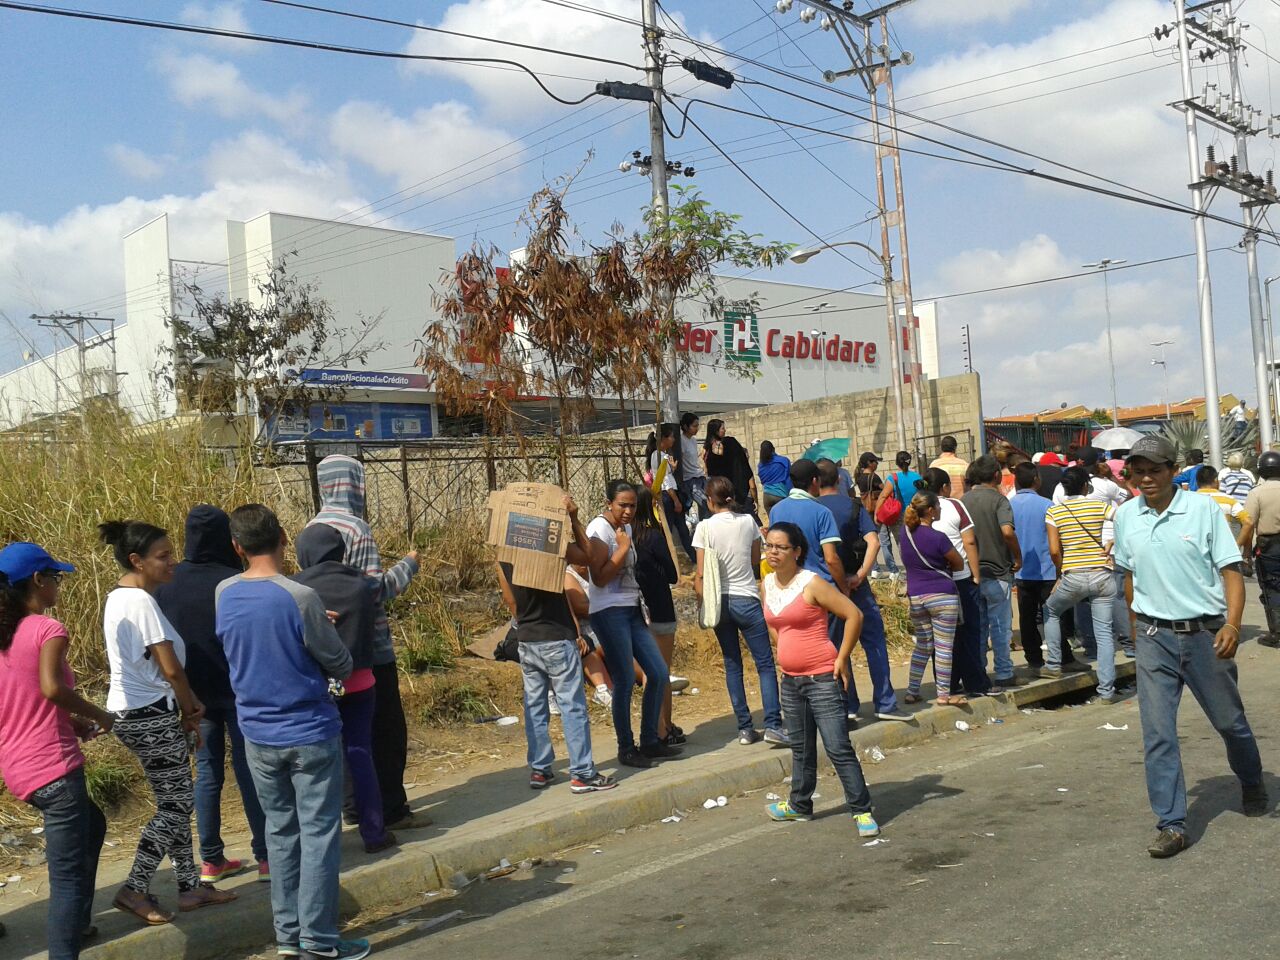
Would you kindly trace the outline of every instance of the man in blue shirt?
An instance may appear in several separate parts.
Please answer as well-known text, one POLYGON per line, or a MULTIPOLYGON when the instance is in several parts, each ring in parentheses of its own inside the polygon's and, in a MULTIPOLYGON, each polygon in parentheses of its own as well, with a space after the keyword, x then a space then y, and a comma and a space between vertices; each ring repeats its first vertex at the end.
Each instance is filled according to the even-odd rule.
POLYGON ((360 960, 370 952, 368 941, 343 941, 337 933, 343 769, 340 716, 330 693, 330 680, 344 681, 352 672, 352 659, 314 590, 281 575, 286 538, 275 514, 263 505, 251 504, 235 509, 229 520, 235 551, 248 563, 245 573, 222 582, 216 590, 216 633, 226 655, 249 766, 266 819, 272 907, 279 953, 310 959, 360 960))
MULTIPOLYGON (((836 586, 844 594, 850 593, 848 577, 838 551, 842 538, 832 512, 817 499, 820 490, 817 464, 808 460, 798 460, 792 464, 790 472, 792 487, 788 497, 775 504, 769 514, 769 523, 791 522, 800 528, 808 544, 804 567, 836 586)), ((846 692, 847 718, 856 724, 856 715, 859 704, 855 693, 846 692)), ((828 615, 829 634, 843 641, 843 627, 834 615, 828 615)), ((860 610, 857 617, 862 621, 862 614, 860 610)))
MULTIPOLYGON (((1016 535, 1022 555, 1022 565, 1016 575, 1020 639, 1027 664, 1037 669, 1045 665, 1039 622, 1042 610, 1057 581, 1057 571, 1049 552, 1045 514, 1053 502, 1041 495, 1041 479, 1037 465, 1024 461, 1013 468, 1016 491, 1011 501, 1016 535)), ((1069 671, 1088 669, 1074 658, 1068 645, 1064 644, 1062 668, 1069 671)))
POLYGON ((1192 448, 1187 451, 1185 468, 1173 478, 1173 485, 1195 492, 1198 490, 1197 473, 1204 460, 1203 450, 1192 448))
POLYGON ((1245 598, 1239 551, 1220 508, 1212 500, 1180 490, 1174 482, 1174 447, 1163 437, 1145 436, 1132 446, 1126 463, 1141 495, 1116 512, 1114 557, 1118 566, 1126 572, 1126 591, 1136 643, 1139 701, 1148 794, 1160 834, 1148 849, 1152 857, 1172 857, 1188 846, 1186 793, 1177 733, 1177 714, 1183 686, 1188 686, 1226 745, 1228 762, 1241 783, 1244 814, 1259 817, 1267 811, 1267 798, 1258 748, 1244 711, 1238 687, 1235 659, 1245 598))
MULTIPOLYGON (((863 624, 860 636, 873 686, 875 715, 878 719, 906 721, 912 716, 900 708, 892 685, 883 618, 867 580, 879 551, 878 527, 860 502, 841 492, 837 463, 825 458, 817 461, 819 480, 819 502, 831 512, 842 539, 836 549, 846 573, 851 598, 863 615, 863 624)), ((847 689, 846 705, 850 713, 858 713, 860 702, 852 676, 847 689)), ((843 629, 838 618, 829 618, 829 628, 832 621, 841 631, 831 637, 837 647, 843 639, 843 629)))

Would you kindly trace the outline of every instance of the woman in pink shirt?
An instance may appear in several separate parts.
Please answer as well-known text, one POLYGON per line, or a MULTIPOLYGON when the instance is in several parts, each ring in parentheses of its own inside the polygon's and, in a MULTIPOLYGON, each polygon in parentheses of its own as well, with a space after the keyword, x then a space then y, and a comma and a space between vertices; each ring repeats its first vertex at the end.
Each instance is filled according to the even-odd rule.
POLYGON ((771 818, 780 821, 806 821, 814 819, 812 799, 817 777, 817 738, 820 734, 824 748, 842 784, 860 837, 875 837, 880 830, 872 814, 871 797, 858 760, 849 739, 843 692, 851 674, 849 659, 861 629, 862 615, 852 601, 832 584, 802 567, 810 546, 799 527, 789 522, 776 522, 769 528, 763 549, 772 572, 765 577, 761 588, 766 623, 777 642, 777 663, 782 673, 781 700, 794 759, 790 800, 771 803, 767 809, 771 818), (828 612, 844 621, 844 639, 837 652, 826 632, 828 612))
POLYGON ((43 614, 57 602, 60 579, 74 567, 57 561, 34 543, 14 543, 0 550, 0 772, 10 793, 42 811, 49 878, 47 941, 50 960, 72 960, 79 956, 82 938, 95 932, 90 925, 98 862, 106 827, 104 815, 88 795, 83 767, 85 760, 78 741, 111 730, 114 717, 76 693, 74 677, 67 661, 69 637, 64 625, 43 614))

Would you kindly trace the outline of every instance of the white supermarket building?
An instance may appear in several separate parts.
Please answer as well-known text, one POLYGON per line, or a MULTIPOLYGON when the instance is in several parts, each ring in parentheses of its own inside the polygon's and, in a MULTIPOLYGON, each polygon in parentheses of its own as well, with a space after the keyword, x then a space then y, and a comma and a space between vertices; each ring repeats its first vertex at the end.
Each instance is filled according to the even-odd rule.
MULTIPOLYGON (((453 272, 458 248, 455 238, 270 212, 246 221, 227 221, 225 262, 183 260, 184 238, 171 236, 168 216, 160 216, 122 238, 126 316, 112 326, 88 321, 83 327, 82 347, 73 344, 42 356, 28 354, 24 365, 0 376, 0 428, 9 429, 64 416, 89 400, 110 396, 140 424, 163 420, 178 414, 178 400, 159 373, 173 339, 165 319, 180 310, 183 284, 192 281, 208 292, 252 300, 259 281, 285 255, 292 275, 313 284, 332 309, 338 326, 353 326, 365 318, 379 318, 371 337, 382 344, 355 369, 300 370, 302 380, 344 386, 343 399, 273 424, 277 440, 323 439, 406 440, 468 432, 441 412, 426 378, 415 364, 418 338, 437 315, 432 301, 443 277, 453 272)), ((888 333, 883 296, 804 286, 753 276, 722 281, 728 299, 757 297, 755 315, 729 318, 714 326, 695 313, 685 317, 686 333, 678 347, 696 355, 698 380, 681 388, 681 408, 704 414, 854 392, 889 384, 888 333), (754 381, 731 375, 724 364, 727 350, 757 366, 754 381)), ((916 304, 925 377, 938 377, 937 318, 933 303, 916 304)), ((597 406, 620 417, 618 398, 600 397, 597 406)), ((907 341, 900 309, 898 334, 907 341)))

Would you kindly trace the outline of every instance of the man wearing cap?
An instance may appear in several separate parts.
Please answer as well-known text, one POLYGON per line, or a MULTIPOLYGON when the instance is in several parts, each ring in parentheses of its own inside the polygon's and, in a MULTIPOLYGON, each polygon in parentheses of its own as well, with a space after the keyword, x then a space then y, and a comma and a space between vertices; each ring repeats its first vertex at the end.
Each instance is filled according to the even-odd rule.
POLYGON ((1165 438, 1147 435, 1135 443, 1126 460, 1140 496, 1116 512, 1115 560, 1126 573, 1126 592, 1133 615, 1137 652, 1138 695, 1142 725, 1148 795, 1160 833, 1147 850, 1154 858, 1172 857, 1188 846, 1186 793, 1177 734, 1177 712, 1183 686, 1187 685, 1226 744, 1228 763, 1241 782, 1244 814, 1258 817, 1266 812, 1267 800, 1259 751, 1240 698, 1234 660, 1243 612, 1244 592, 1240 553, 1220 509, 1212 501, 1180 489, 1174 482, 1175 449, 1165 438))

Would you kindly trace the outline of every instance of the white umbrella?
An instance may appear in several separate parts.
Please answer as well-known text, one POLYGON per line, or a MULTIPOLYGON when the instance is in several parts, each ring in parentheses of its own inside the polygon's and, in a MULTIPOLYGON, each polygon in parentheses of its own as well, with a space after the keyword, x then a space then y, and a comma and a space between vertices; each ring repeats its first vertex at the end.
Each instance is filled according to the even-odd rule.
POLYGON ((1097 448, 1109 451, 1131 449, 1136 441, 1144 435, 1140 432, 1131 428, 1115 427, 1098 432, 1092 439, 1092 445, 1097 448))

